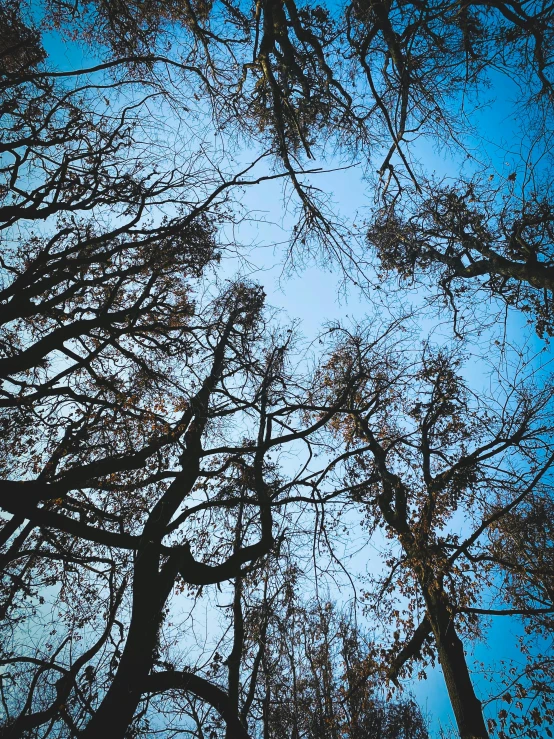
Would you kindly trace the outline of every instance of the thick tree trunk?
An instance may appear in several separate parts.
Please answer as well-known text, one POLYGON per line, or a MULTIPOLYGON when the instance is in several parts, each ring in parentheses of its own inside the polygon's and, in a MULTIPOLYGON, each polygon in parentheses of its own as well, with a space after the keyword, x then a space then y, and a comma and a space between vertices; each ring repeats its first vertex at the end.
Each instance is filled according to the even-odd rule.
POLYGON ((435 639, 442 670, 461 739, 488 739, 489 735, 484 722, 481 703, 476 696, 473 687, 467 664, 462 642, 456 632, 452 614, 445 608, 443 603, 428 602, 429 618, 435 639))
MULTIPOLYGON (((426 558, 427 551, 422 552, 406 523, 405 515, 402 520, 404 524, 404 529, 399 536, 406 552, 414 563, 414 571, 427 607, 427 617, 433 633, 446 685, 461 739, 490 739, 483 716, 481 703, 475 694, 470 674, 467 665, 463 644, 456 632, 453 612, 449 602, 449 597, 442 585, 442 577, 438 577, 433 566, 426 558)), ((421 637, 425 631, 423 627, 420 632, 421 637)))
MULTIPOLYGON (((436 559, 428 537, 437 500, 437 490, 428 466, 423 470, 428 494, 428 499, 423 510, 424 518, 415 526, 408 516, 410 493, 400 478, 388 469, 385 451, 373 434, 368 424, 361 421, 363 431, 375 458, 383 489, 378 498, 378 503, 385 520, 396 533, 405 552, 426 604, 427 615, 435 640, 450 700, 452 705, 461 739, 489 739, 482 712, 481 704, 475 694, 466 661, 463 645, 455 630, 454 617, 449 601, 449 597, 442 585, 444 575, 436 572, 436 559)), ((415 635, 415 647, 421 646, 426 636, 426 629, 421 625, 415 635)), ((430 460, 428 435, 426 430, 422 435, 422 450, 427 452, 427 464, 430 460)), ((397 667, 393 665, 391 672, 394 678, 397 667)))
POLYGON ((132 615, 128 636, 115 677, 98 709, 81 735, 81 739, 98 739, 106 736, 112 739, 123 739, 132 720, 142 694, 146 680, 151 670, 163 606, 168 594, 161 592, 158 568, 159 559, 155 546, 151 544, 138 553, 135 568, 132 615))
POLYGON ((129 635, 116 676, 100 706, 81 735, 82 739, 97 739, 101 737, 109 737, 113 739, 123 739, 133 718, 142 694, 142 688, 151 669, 156 633, 153 640, 148 628, 141 632, 141 626, 137 623, 135 628, 130 629, 129 635))

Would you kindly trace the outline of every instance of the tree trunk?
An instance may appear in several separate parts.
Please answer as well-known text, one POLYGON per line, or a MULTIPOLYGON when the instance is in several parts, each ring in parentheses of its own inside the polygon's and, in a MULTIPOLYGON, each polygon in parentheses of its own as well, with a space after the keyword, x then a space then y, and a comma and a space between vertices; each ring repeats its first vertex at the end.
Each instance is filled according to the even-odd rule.
POLYGON ((429 616, 437 647, 439 658, 461 739, 488 739, 489 735, 484 722, 481 703, 475 695, 465 656, 463 645, 455 630, 453 616, 441 602, 437 603, 435 599, 428 601, 429 616))
MULTIPOLYGON (((455 629, 453 610, 450 606, 449 597, 442 586, 442 577, 437 577, 433 567, 426 558, 427 551, 422 554, 411 532, 405 530, 401 532, 400 539, 405 551, 415 564, 414 571, 427 607, 427 615, 434 637, 446 685, 461 739, 490 739, 484 720, 481 703, 475 694, 467 664, 463 645, 455 629)), ((407 529, 404 516, 404 524, 407 529)))
POLYGON ((136 560, 133 593, 133 608, 128 636, 115 677, 96 712, 81 735, 81 739, 97 739, 101 737, 110 737, 110 739, 123 739, 132 720, 141 697, 146 679, 152 667, 163 606, 169 593, 160 593, 160 575, 158 571, 159 557, 155 545, 151 544, 139 552, 136 560))

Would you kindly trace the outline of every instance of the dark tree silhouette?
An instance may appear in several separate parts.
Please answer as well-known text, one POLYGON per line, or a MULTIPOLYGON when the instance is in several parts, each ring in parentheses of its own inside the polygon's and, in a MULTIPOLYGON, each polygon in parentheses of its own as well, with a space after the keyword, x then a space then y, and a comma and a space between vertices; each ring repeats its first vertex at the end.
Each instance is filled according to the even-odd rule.
POLYGON ((415 203, 397 202, 381 211, 368 230, 367 238, 370 245, 375 248, 385 269, 398 272, 403 280, 411 281, 424 271, 432 273, 445 298, 456 310, 473 285, 477 291, 491 295, 526 312, 540 336, 553 334, 552 297, 554 288, 553 235, 554 211, 546 188, 543 194, 531 190, 518 195, 510 185, 515 181, 515 173, 505 188, 491 188, 477 182, 457 182, 452 185, 427 183, 424 197, 418 197, 415 203))
MULTIPOLYGON (((350 399, 342 422, 337 428, 353 453, 347 460, 346 480, 359 485, 356 497, 363 504, 369 531, 380 525, 402 548, 389 554, 390 575, 377 584, 372 602, 377 609, 383 608, 387 593, 401 593, 411 601, 405 613, 391 604, 388 614, 399 622, 390 656, 388 677, 396 681, 401 668, 412 658, 436 653, 441 666, 461 737, 488 737, 487 731, 464 651, 463 635, 471 637, 472 622, 478 614, 494 615, 494 609, 474 607, 475 600, 495 582, 491 571, 478 565, 482 551, 502 565, 483 541, 484 535, 509 524, 511 512, 548 488, 554 456, 551 444, 551 410, 552 388, 513 388, 504 401, 489 402, 470 393, 458 373, 456 359, 427 349, 419 363, 401 361, 398 351, 369 360, 360 336, 348 336, 338 345, 334 361, 327 366, 327 381, 334 387, 342 365, 358 361, 369 369, 361 373, 372 379, 350 399), (462 539, 448 525, 455 513, 474 521, 474 532, 462 539), (406 644, 399 640, 402 629, 413 634, 406 644), (381 361, 381 372, 375 372, 376 361, 381 361), (415 612, 423 614, 419 625, 415 612)), ((536 608, 532 603, 512 614, 532 617, 551 613, 551 603, 536 608)))

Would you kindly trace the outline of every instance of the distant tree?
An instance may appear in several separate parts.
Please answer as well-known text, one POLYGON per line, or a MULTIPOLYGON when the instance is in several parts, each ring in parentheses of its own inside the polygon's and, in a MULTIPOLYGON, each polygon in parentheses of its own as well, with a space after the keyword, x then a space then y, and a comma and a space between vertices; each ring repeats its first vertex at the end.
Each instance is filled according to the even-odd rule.
MULTIPOLYGON (((229 686, 228 692, 253 737, 306 739, 348 737, 352 739, 428 739, 426 723, 416 703, 410 699, 392 700, 386 693, 376 657, 376 646, 363 637, 352 616, 338 611, 331 603, 304 602, 301 595, 305 578, 287 552, 280 551, 277 559, 269 557, 264 569, 259 569, 253 577, 237 578, 234 585, 232 632, 229 655, 220 667, 221 672, 227 671, 229 686)), ((227 737, 234 736, 228 729, 227 737)))
POLYGON ((266 651, 262 658, 263 684, 265 688, 263 717, 266 736, 281 739, 288 737, 304 737, 308 739, 346 737, 350 739, 428 739, 426 723, 417 704, 409 699, 387 700, 382 689, 382 681, 372 654, 373 645, 365 643, 357 629, 347 617, 336 612, 330 603, 304 607, 290 603, 286 613, 270 615, 266 651))

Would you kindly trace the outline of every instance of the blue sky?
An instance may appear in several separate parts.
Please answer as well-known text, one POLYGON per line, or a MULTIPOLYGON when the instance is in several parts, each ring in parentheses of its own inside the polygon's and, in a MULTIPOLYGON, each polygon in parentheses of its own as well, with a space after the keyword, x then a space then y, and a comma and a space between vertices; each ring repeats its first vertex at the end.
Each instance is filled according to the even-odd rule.
MULTIPOLYGON (((315 336, 326 320, 361 320, 382 299, 378 293, 373 294, 374 304, 353 285, 344 288, 342 276, 336 267, 324 268, 312 263, 295 273, 283 276, 283 258, 284 246, 291 223, 291 217, 283 212, 280 183, 270 183, 258 188, 247 189, 242 202, 245 208, 266 222, 245 224, 236 233, 244 243, 252 245, 248 253, 249 267, 229 258, 223 262, 223 271, 230 276, 239 270, 257 280, 264 286, 269 304, 279 308, 291 319, 300 319, 302 332, 310 338, 315 336)), ((518 124, 511 100, 514 91, 506 80, 497 76, 486 96, 489 100, 497 99, 479 113, 478 137, 492 168, 499 175, 505 175, 517 166, 519 140, 516 134, 518 124)), ((363 180, 361 167, 316 176, 313 181, 332 196, 339 211, 347 218, 363 223, 364 215, 371 202, 371 193, 363 180)), ((453 723, 453 717, 441 674, 438 668, 429 672, 427 681, 415 681, 411 687, 421 706, 432 718, 434 729, 453 723)), ((498 651, 499 645, 504 658, 511 652, 515 655, 514 642, 521 627, 511 619, 498 618, 488 632, 486 641, 475 644, 474 658, 488 663, 498 651)), ((455 157, 448 158, 436 152, 431 141, 421 141, 416 146, 417 156, 429 171, 455 176, 467 162, 455 157)), ((61 69, 94 62, 94 54, 84 55, 73 46, 65 46, 53 35, 45 39, 50 58, 61 69)), ((543 345, 526 325, 520 315, 512 313, 509 319, 510 332, 519 338, 526 336, 531 349, 540 350, 543 345)), ((451 328, 447 317, 439 327, 436 317, 425 321, 421 337, 432 331, 435 338, 449 336, 451 328)), ((473 362, 467 370, 469 381, 480 385, 484 370, 483 364, 473 362)), ((424 302, 426 295, 413 293, 400 298, 400 307, 424 302)), ((341 163, 330 159, 321 164, 328 169, 338 167, 341 163)), ((539 361, 545 361, 544 353, 539 361)), ((247 156, 241 153, 239 159, 247 156)))

